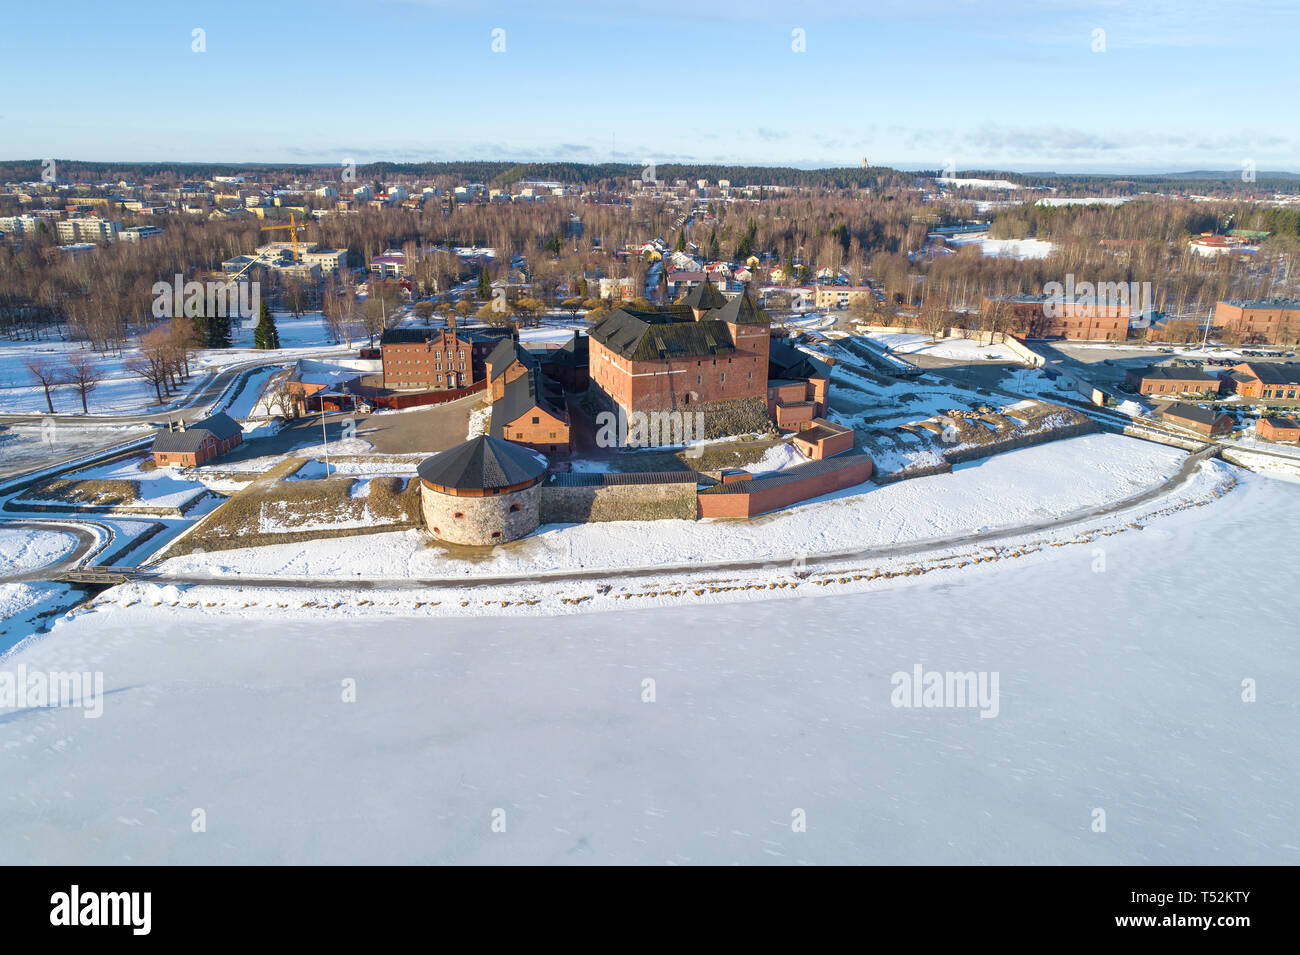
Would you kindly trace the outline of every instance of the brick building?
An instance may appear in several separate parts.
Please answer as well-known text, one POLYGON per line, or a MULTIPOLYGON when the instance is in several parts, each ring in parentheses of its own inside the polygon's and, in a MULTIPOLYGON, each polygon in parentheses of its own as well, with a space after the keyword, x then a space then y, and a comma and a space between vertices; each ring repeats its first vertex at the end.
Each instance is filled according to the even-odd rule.
POLYGON ((593 327, 589 336, 589 378, 597 400, 611 410, 618 408, 625 412, 703 412, 706 434, 713 437, 765 429, 771 420, 789 431, 826 413, 830 366, 770 338, 770 318, 746 291, 728 301, 711 283, 702 283, 676 304, 656 310, 618 309, 593 327))
POLYGON ((1300 420, 1294 417, 1283 417, 1279 418, 1262 418, 1256 421, 1255 430, 1257 435, 1266 440, 1278 442, 1300 442, 1300 420))
POLYGON ((829 411, 828 397, 831 372, 831 365, 827 362, 813 357, 778 338, 771 341, 769 349, 769 376, 767 392, 768 414, 779 430, 788 431, 804 427, 814 419, 824 417, 829 411))
POLYGON ((1213 316, 1213 324, 1220 336, 1237 339, 1244 344, 1262 343, 1274 345, 1294 345, 1300 342, 1300 300, 1278 299, 1221 301, 1216 304, 1213 316))
POLYGON ((1235 425, 1233 418, 1212 408, 1206 408, 1179 402, 1173 402, 1160 409, 1159 416, 1161 421, 1174 426, 1194 431, 1208 437, 1214 437, 1230 433, 1235 425))
POLYGON ((386 330, 381 337, 383 388, 395 390, 451 390, 465 388, 484 377, 486 359, 500 339, 479 333, 458 330, 453 317, 445 329, 394 328, 386 330))
POLYGON ((490 433, 496 438, 527 446, 547 454, 566 454, 571 448, 571 431, 569 415, 559 386, 541 373, 538 359, 512 339, 504 339, 497 345, 485 360, 488 399, 491 404, 490 433))
POLYGON ((792 442, 803 455, 813 460, 820 460, 853 450, 855 443, 855 434, 853 429, 836 424, 824 418, 815 418, 809 425, 795 433, 792 442))
POLYGON ((1234 366, 1222 376, 1227 391, 1244 397, 1276 401, 1293 401, 1300 397, 1300 366, 1292 363, 1243 362, 1234 366))
POLYGON ((1215 394, 1219 392, 1222 382, 1218 375, 1210 374, 1201 369, 1187 366, 1151 366, 1143 369, 1129 369, 1126 373, 1127 383, 1139 393, 1145 395, 1215 394))
POLYGON ((662 310, 617 309, 599 322, 590 332, 590 380, 605 404, 620 407, 626 412, 683 411, 747 401, 766 407, 770 319, 746 293, 728 302, 712 283, 698 284, 682 302, 662 310))
POLYGON ((229 416, 220 413, 187 425, 182 421, 178 430, 165 432, 156 437, 152 446, 152 453, 155 464, 161 466, 197 467, 202 465, 242 443, 242 426, 229 416))
POLYGON ((1127 341, 1132 313, 1132 304, 1110 301, 1094 303, 1080 302, 1060 302, 1045 295, 1021 295, 984 298, 983 305, 986 311, 999 310, 1005 323, 1002 328, 1017 336, 1034 339, 1064 338, 1070 340, 1099 341, 1127 341))
POLYGON ((589 381, 589 338, 575 330, 573 338, 558 348, 552 349, 538 359, 542 373, 558 382, 566 392, 581 392, 587 389, 589 381))

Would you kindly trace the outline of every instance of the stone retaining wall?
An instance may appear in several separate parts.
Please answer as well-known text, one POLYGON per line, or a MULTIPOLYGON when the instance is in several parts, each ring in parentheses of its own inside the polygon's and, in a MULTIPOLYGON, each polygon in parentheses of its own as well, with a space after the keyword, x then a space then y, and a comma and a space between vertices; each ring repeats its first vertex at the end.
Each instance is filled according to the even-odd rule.
POLYGON ((678 483, 589 486, 542 486, 540 509, 540 523, 579 523, 629 520, 696 519, 696 483, 691 481, 678 483))

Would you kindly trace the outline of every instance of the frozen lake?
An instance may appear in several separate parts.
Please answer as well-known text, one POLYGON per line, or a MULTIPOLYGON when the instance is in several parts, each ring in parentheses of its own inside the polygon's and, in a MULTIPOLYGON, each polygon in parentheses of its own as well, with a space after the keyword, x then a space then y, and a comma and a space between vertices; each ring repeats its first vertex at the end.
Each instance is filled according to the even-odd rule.
POLYGON ((79 709, 0 711, 0 863, 320 862, 971 863, 1300 863, 1300 655, 1290 560, 1300 526, 1300 486, 1248 475, 1239 488, 1208 507, 1191 508, 1095 545, 1060 546, 1042 560, 931 574, 914 584, 860 594, 530 619, 344 619, 333 625, 266 615, 239 619, 168 607, 113 608, 82 616, 0 661, 0 670, 103 670, 103 718, 87 720, 79 709), (997 716, 970 707, 902 708, 891 705, 892 674, 923 670, 998 673, 997 716), (1243 680, 1255 680, 1257 701, 1243 701, 1243 680), (191 832, 195 809, 205 813, 206 832, 191 832), (801 810, 807 831, 792 831, 801 810))

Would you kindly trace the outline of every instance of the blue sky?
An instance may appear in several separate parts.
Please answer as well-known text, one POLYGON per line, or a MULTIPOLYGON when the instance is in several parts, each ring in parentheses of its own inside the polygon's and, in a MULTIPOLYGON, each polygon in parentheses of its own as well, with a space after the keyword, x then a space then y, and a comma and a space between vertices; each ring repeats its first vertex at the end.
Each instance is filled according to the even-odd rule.
POLYGON ((857 165, 864 156, 875 165, 1109 172, 1239 168, 1251 158, 1260 170, 1300 171, 1300 4, 1294 0, 1036 0, 869 0, 796 3, 669 1, 641 6, 603 2, 453 3, 440 0, 281 0, 167 3, 48 0, 15 8, 5 17, 7 80, 0 102, 0 158, 253 162, 491 159, 659 162, 691 161, 806 166, 857 165), (206 52, 192 51, 194 29, 205 30, 206 52), (496 29, 504 30, 504 53, 491 50, 496 29))

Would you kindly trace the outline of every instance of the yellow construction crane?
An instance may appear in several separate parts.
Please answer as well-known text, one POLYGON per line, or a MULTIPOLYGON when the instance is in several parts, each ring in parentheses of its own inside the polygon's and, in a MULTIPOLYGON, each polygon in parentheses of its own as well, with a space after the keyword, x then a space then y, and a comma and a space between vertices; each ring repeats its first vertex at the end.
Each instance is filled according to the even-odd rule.
POLYGON ((305 226, 299 226, 296 222, 294 214, 290 212, 290 225, 278 225, 261 227, 261 231, 266 231, 287 230, 290 232, 293 255, 295 262, 301 261, 299 246, 299 231, 305 231, 305 226))

